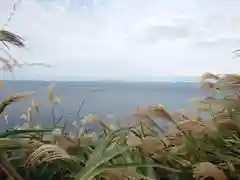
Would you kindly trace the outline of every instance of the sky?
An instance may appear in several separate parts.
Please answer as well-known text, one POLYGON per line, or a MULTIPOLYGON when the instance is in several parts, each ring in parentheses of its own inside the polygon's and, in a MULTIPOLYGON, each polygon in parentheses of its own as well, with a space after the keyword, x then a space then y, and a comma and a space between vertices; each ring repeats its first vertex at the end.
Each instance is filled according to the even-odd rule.
MULTIPOLYGON (((22 36, 25 40, 26 48, 22 49, 11 47, 10 51, 12 55, 21 62, 42 62, 55 66, 50 68, 38 67, 32 68, 16 69, 15 76, 20 79, 42 79, 46 80, 59 79, 90 80, 101 80, 105 79, 118 80, 157 80, 161 77, 175 77, 198 76, 205 72, 220 73, 239 73, 240 59, 234 59, 232 52, 240 47, 240 0, 170 0, 166 1, 162 0, 23 0, 18 4, 16 12, 6 29, 22 36)), ((12 0, 0 0, 0 27, 5 25, 12 8, 12 0)))

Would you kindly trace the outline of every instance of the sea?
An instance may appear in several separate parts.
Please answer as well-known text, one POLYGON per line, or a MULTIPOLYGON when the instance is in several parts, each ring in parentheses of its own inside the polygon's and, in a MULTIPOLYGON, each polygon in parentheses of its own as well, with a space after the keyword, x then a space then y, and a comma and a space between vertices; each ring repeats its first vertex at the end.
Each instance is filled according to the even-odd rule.
POLYGON ((0 98, 3 99, 16 93, 27 92, 33 91, 34 94, 18 102, 12 104, 6 108, 4 113, 0 118, 1 129, 6 129, 13 126, 22 124, 26 121, 20 118, 22 113, 27 112, 28 108, 32 106, 32 100, 39 101, 39 113, 33 115, 33 122, 47 125, 52 123, 52 105, 49 100, 49 87, 51 84, 55 84, 54 93, 56 97, 61 99, 61 102, 54 105, 55 119, 62 118, 69 124, 91 113, 99 116, 106 121, 110 121, 115 118, 132 114, 138 107, 154 104, 162 104, 170 112, 190 107, 193 105, 189 102, 189 99, 206 95, 206 90, 201 89, 199 83, 191 82, 111 82, 102 81, 96 82, 56 82, 32 81, 3 81, 2 87, 0 89, 0 98), (81 107, 79 114, 80 117, 76 117, 80 105, 81 107))

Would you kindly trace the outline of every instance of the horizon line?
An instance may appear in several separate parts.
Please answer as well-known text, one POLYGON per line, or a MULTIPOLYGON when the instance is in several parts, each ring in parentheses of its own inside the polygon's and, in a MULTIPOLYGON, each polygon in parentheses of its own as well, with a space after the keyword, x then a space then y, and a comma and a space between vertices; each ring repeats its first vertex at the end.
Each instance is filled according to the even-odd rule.
POLYGON ((40 82, 107 82, 112 83, 116 82, 123 83, 137 83, 135 82, 144 83, 152 83, 156 82, 165 83, 196 83, 200 81, 196 80, 109 80, 105 79, 99 80, 85 80, 67 79, 53 79, 49 80, 45 79, 0 79, 2 81, 12 81, 10 82, 19 81, 26 81, 35 82, 33 81, 40 82))

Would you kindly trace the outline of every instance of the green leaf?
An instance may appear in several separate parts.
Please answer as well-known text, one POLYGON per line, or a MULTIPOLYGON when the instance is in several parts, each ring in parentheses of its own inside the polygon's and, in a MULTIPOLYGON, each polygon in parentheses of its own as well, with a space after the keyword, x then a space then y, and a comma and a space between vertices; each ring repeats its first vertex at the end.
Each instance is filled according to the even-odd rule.
POLYGON ((60 103, 61 102, 61 98, 55 98, 55 102, 60 103))
POLYGON ((6 107, 13 103, 21 100, 28 96, 33 94, 33 92, 24 92, 22 93, 18 93, 9 97, 5 98, 0 104, 0 114, 3 113, 6 107))
POLYGON ((52 129, 30 129, 22 130, 18 130, 14 129, 16 130, 9 130, 2 133, 0 133, 0 138, 2 138, 10 136, 15 136, 19 134, 34 133, 39 133, 48 132, 52 132, 52 129))
POLYGON ((36 112, 39 112, 39 103, 37 101, 33 100, 32 102, 32 106, 33 106, 36 112))
POLYGON ((97 175, 103 171, 99 171, 99 168, 101 168, 108 162, 117 156, 122 154, 126 152, 126 151, 130 149, 130 147, 124 146, 115 145, 111 144, 111 143, 114 138, 115 137, 112 136, 105 138, 99 142, 99 144, 90 156, 86 166, 77 174, 76 179, 77 180, 90 180, 94 178, 97 175), (111 145, 112 147, 109 146, 111 145))
POLYGON ((126 167, 124 168, 129 167, 136 167, 134 168, 141 167, 157 167, 161 169, 163 169, 170 172, 179 172, 181 171, 170 167, 169 167, 159 164, 153 163, 149 164, 151 163, 130 163, 128 164, 117 164, 105 166, 106 169, 104 170, 109 169, 122 168, 126 167))
POLYGON ((54 92, 55 84, 53 84, 49 86, 49 100, 51 104, 54 104, 55 97, 54 96, 54 92))
POLYGON ((4 138, 0 138, 0 149, 4 149, 15 148, 20 147, 18 148, 22 147, 20 148, 29 147, 30 147, 29 143, 28 145, 27 142, 16 140, 4 138))

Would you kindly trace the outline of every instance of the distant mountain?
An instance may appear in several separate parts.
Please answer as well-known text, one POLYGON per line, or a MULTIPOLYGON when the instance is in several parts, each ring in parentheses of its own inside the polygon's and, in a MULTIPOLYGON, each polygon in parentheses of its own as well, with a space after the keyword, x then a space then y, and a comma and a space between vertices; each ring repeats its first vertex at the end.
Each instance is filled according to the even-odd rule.
POLYGON ((163 77, 161 78, 163 82, 164 81, 167 80, 169 82, 199 82, 200 78, 196 76, 197 77, 192 76, 194 77, 188 76, 178 76, 174 77, 163 77))
POLYGON ((112 77, 114 78, 109 77, 109 78, 89 77, 81 77, 55 76, 54 75, 50 77, 43 74, 43 75, 34 76, 29 76, 25 74, 24 75, 20 73, 14 73, 14 79, 13 76, 10 74, 8 73, 3 76, 4 81, 5 80, 24 80, 43 81, 93 81, 97 82, 96 81, 112 83, 112 82, 116 83, 127 82, 199 82, 199 77, 195 76, 170 76, 150 77, 127 77, 122 78, 120 77, 116 78, 112 77))
POLYGON ((199 82, 200 78, 196 76, 197 77, 191 76, 162 76, 160 77, 142 77, 132 78, 120 80, 104 80, 102 81, 113 82, 125 82, 123 81, 128 82, 199 82))

